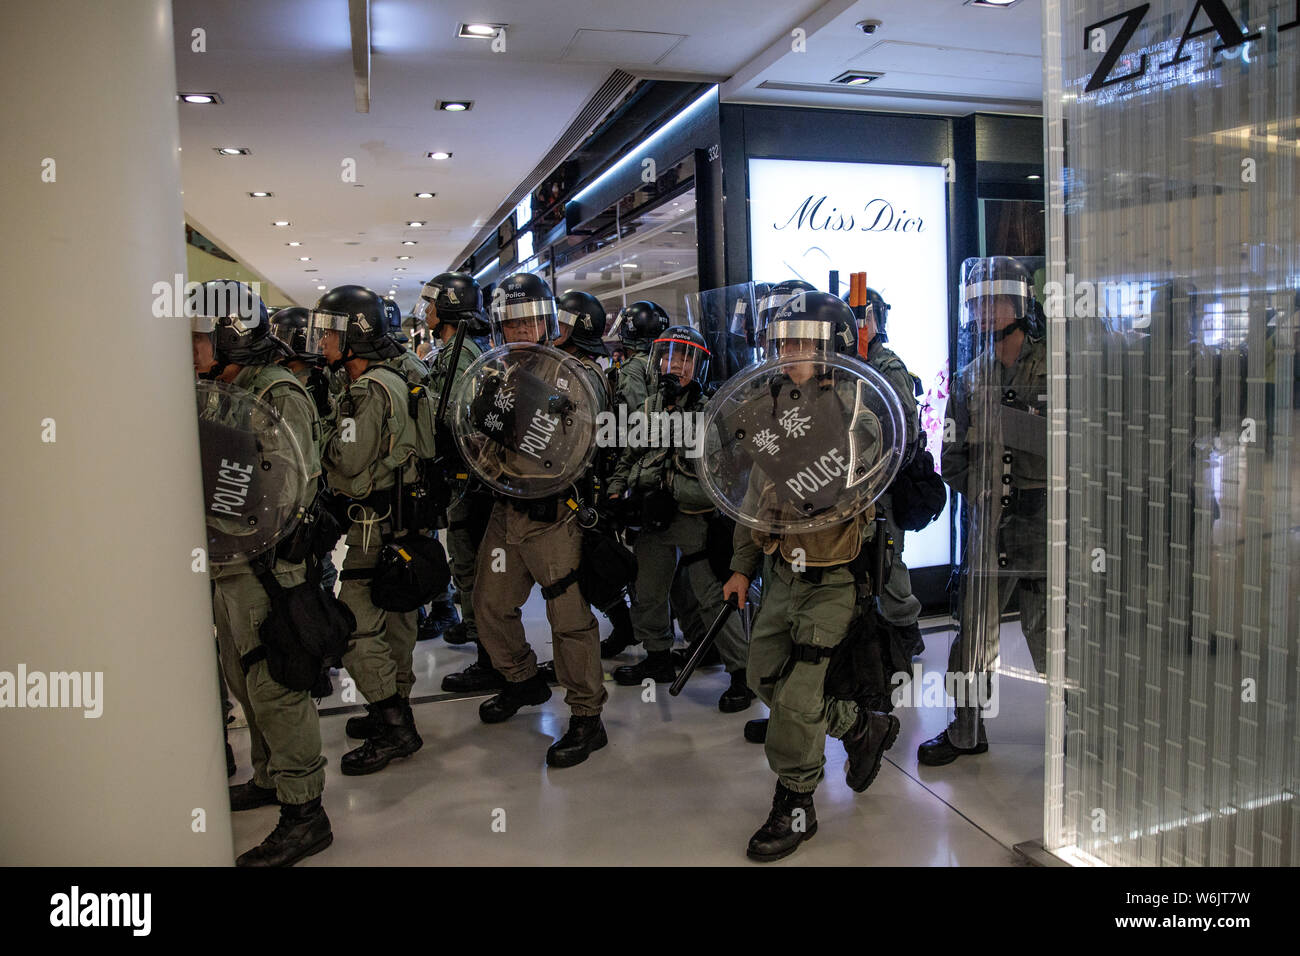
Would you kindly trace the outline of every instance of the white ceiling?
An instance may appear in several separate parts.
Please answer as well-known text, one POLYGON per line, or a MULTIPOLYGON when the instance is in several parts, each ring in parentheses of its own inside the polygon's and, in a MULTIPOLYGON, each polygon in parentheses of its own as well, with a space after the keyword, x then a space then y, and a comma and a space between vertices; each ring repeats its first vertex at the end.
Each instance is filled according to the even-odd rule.
POLYGON ((993 108, 983 101, 964 108, 961 96, 1003 97, 1014 112, 1016 100, 1038 100, 1041 16, 1037 0, 1027 0, 1009 10, 972 9, 955 0, 830 1, 748 0, 607 0, 597 7, 583 0, 468 0, 464 3, 372 0, 371 112, 355 113, 347 0, 174 0, 178 89, 220 92, 222 106, 179 105, 185 213, 198 229, 302 305, 316 301, 318 284, 362 283, 385 295, 397 275, 398 303, 409 311, 422 280, 447 268, 491 213, 537 164, 614 67, 645 77, 722 80, 726 100, 954 113, 993 108), (822 83, 849 67, 886 71, 882 88, 950 97, 907 102, 845 93, 762 88, 761 83, 822 83), (508 22, 506 53, 493 54, 487 42, 456 39, 461 22, 508 22), (789 31, 801 23, 808 29, 808 53, 790 52, 789 31), (436 111, 437 99, 472 99, 473 110, 457 114, 436 111), (874 38, 862 35, 852 24, 869 16, 886 22, 874 38), (221 157, 215 146, 248 146, 251 156, 221 157), (207 52, 191 51, 191 30, 205 29, 207 52), (356 160, 356 185, 342 180, 343 160, 356 160), (425 153, 441 149, 454 153, 448 161, 426 160, 425 153), (275 193, 272 199, 248 198, 257 189, 275 193), (431 201, 413 198, 422 189, 438 194, 431 201), (414 230, 404 223, 419 218, 430 224, 414 230), (289 229, 271 226, 277 218, 293 222, 289 229))

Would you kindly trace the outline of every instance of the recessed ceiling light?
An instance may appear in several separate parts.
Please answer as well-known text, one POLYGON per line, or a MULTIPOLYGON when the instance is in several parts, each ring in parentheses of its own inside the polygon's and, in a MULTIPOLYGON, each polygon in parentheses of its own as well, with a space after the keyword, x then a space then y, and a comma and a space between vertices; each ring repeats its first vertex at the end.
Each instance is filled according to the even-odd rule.
POLYGON ((311 261, 311 257, 303 256, 304 257, 299 257, 299 261, 311 261))
POLYGON ((673 230, 669 233, 676 236, 685 235, 685 230, 673 230))
POLYGON ((273 196, 272 192, 262 191, 252 191, 247 194, 253 198, 269 198, 273 196))
POLYGON ((999 8, 1006 8, 1015 5, 1020 0, 966 0, 966 5, 981 6, 999 8))
POLYGON ((394 267, 394 271, 406 271, 406 267, 394 267))
POLYGON ((416 228, 423 227, 426 223, 423 221, 409 221, 405 224, 409 227, 416 228))
POLYGON ((833 78, 830 82, 844 85, 863 86, 882 77, 885 74, 877 72, 855 71, 846 71, 833 78))
POLYGON ((437 160, 444 160, 449 159, 452 155, 452 153, 447 151, 432 151, 427 153, 426 154, 426 158, 437 160))
POLYGON ((307 269, 304 269, 304 272, 311 273, 315 273, 319 271, 319 269, 315 268, 311 268, 307 269))
POLYGON ((318 285, 316 288, 323 291, 327 289, 327 286, 323 285, 318 285))
POLYGON ((472 101, 445 101, 439 100, 437 103, 437 109, 443 111, 448 111, 457 112, 470 110, 473 105, 472 101))
POLYGON ((489 40, 495 37, 500 29, 504 29, 508 24, 486 23, 459 24, 458 37, 460 38, 489 40))
POLYGON ((301 241, 291 241, 286 244, 291 247, 297 247, 301 246, 301 241))
POLYGON ((287 227, 291 225, 291 221, 279 220, 277 221, 273 221, 272 225, 276 227, 287 227))
POLYGON ((1040 180, 1042 175, 1037 174, 1029 174, 1026 179, 1033 180, 1040 180))
POLYGON ((178 99, 186 103, 198 105, 217 105, 223 103, 219 94, 214 92, 179 92, 178 99))
POLYGON ((250 150, 245 147, 229 147, 214 147, 215 151, 224 156, 235 156, 250 155, 250 150))
POLYGON ((429 199, 434 198, 435 194, 431 192, 418 192, 414 194, 415 198, 424 199, 429 199))
POLYGON ((412 257, 408 255, 404 255, 396 257, 399 260, 410 260, 412 257))

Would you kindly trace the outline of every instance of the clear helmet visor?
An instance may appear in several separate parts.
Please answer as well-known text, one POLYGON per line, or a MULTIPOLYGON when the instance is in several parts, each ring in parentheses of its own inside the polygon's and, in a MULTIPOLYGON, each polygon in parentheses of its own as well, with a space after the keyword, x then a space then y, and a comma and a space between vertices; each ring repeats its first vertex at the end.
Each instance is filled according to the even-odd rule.
POLYGON ((543 344, 557 340, 560 332, 554 300, 545 299, 501 304, 494 302, 490 314, 491 340, 493 346, 509 344, 543 344))
POLYGON ((349 318, 346 314, 334 312, 313 310, 309 313, 306 334, 305 353, 322 356, 328 361, 337 361, 347 353, 347 330, 349 318))
POLYGON ((814 358, 829 355, 834 351, 832 339, 833 327, 828 323, 802 318, 796 314, 769 322, 764 331, 764 345, 766 356, 770 359, 785 359, 814 358))
POLYGON ((708 350, 691 341, 674 337, 657 339, 653 345, 650 358, 650 368, 653 376, 666 375, 673 375, 677 377, 680 384, 685 385, 693 381, 703 382, 706 377, 710 354, 708 350))

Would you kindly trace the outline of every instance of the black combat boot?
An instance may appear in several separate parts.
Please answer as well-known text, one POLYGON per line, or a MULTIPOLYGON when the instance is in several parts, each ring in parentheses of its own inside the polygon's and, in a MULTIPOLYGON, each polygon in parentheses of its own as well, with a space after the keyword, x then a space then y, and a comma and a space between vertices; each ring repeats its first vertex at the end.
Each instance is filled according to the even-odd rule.
MULTIPOLYGON (((679 649, 675 649, 671 652, 674 663, 677 667, 684 667, 694 652, 695 648, 695 643, 688 643, 686 647, 679 649)), ((716 642, 706 651, 697 667, 706 667, 723 664, 716 642)))
POLYGON ((391 760, 412 755, 422 747, 422 739, 417 732, 409 702, 395 694, 391 697, 374 704, 381 727, 379 734, 366 740, 361 746, 345 754, 340 761, 341 773, 352 776, 370 774, 384 769, 391 760))
POLYGON ((444 597, 432 603, 430 610, 419 623, 417 637, 419 641, 429 640, 443 635, 454 625, 461 623, 460 618, 453 603, 449 597, 444 597))
POLYGON ((282 805, 278 824, 267 838, 258 846, 240 855, 235 864, 241 867, 287 867, 328 847, 333 838, 330 822, 321 804, 322 800, 318 797, 306 803, 282 805))
POLYGON ((476 640, 477 635, 464 620, 460 620, 445 630, 442 635, 444 642, 450 645, 463 645, 476 640))
POLYGON ((245 783, 228 787, 232 812, 238 812, 278 803, 277 792, 274 787, 268 788, 260 787, 251 780, 245 783))
POLYGON ((490 690, 499 690, 505 688, 508 682, 495 668, 476 662, 464 670, 445 676, 440 686, 443 691, 460 693, 490 690))
POLYGON ((765 743, 768 729, 769 718, 760 718, 752 720, 746 722, 744 729, 744 737, 746 741, 759 744, 765 743))
POLYGON ((812 792, 801 793, 790 790, 778 782, 771 811, 766 822, 750 839, 746 853, 749 858, 759 862, 772 862, 783 858, 794 852, 800 843, 811 838, 818 831, 812 792))
POLYGON ((756 696, 747 685, 746 670, 742 668, 730 673, 730 686, 722 695, 718 702, 719 710, 724 713, 734 713, 742 711, 748 708, 756 696))
POLYGON ((864 792, 877 776, 885 752, 893 746, 900 729, 900 722, 894 715, 865 710, 860 711, 858 718, 854 725, 842 739, 847 755, 845 772, 848 785, 856 792, 864 792))
POLYGON ((548 749, 546 756, 546 765, 554 767, 569 767, 585 761, 591 753, 606 746, 608 742, 606 731, 599 715, 585 716, 572 715, 567 733, 548 749))
POLYGON ((942 766, 952 762, 960 756, 987 753, 988 745, 983 723, 981 720, 978 726, 977 744, 971 748, 961 748, 953 744, 949 737, 948 732, 952 725, 936 736, 919 745, 917 753, 918 763, 930 766, 942 766))
POLYGON ((646 658, 637 664, 620 666, 612 671, 613 681, 622 686, 639 686, 647 678, 660 682, 670 683, 675 680, 677 674, 670 650, 650 651, 646 658))
POLYGON ((382 732, 382 723, 379 718, 376 706, 368 703, 365 708, 365 715, 349 718, 345 726, 346 737, 359 740, 367 740, 378 735, 382 732))
POLYGON ((523 682, 507 683, 502 692, 481 704, 479 711, 481 720, 486 723, 498 723, 508 719, 524 706, 543 704, 549 700, 552 693, 550 687, 539 672, 523 682))
POLYGON ((538 672, 547 683, 552 686, 557 686, 559 682, 554 661, 549 661, 538 664, 538 672))
POLYGON ((612 658, 638 643, 634 635, 632 623, 628 607, 620 602, 606 612, 613 626, 610 636, 601 642, 601 649, 600 653, 602 658, 612 658))

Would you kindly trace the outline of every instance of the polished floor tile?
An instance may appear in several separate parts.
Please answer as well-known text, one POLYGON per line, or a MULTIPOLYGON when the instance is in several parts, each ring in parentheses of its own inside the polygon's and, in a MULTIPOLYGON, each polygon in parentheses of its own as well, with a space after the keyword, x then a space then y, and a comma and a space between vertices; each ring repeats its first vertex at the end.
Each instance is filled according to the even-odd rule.
MULTIPOLYGON (((335 695, 320 702, 323 745, 328 762, 325 801, 335 832, 334 846, 307 862, 311 865, 743 865, 746 840, 766 817, 775 784, 761 747, 742 740, 743 723, 766 712, 757 702, 745 714, 721 715, 715 705, 727 682, 720 667, 699 671, 679 699, 659 685, 652 701, 641 689, 607 684, 611 696, 604 713, 610 744, 577 767, 553 771, 544 764, 545 749, 566 729, 568 714, 560 687, 547 705, 526 708, 503 725, 482 725, 476 711, 484 696, 458 697, 440 692, 441 677, 474 661, 474 651, 435 640, 417 644, 414 712, 425 744, 419 753, 369 777, 343 777, 337 770, 341 755, 356 744, 344 736, 344 721, 361 708, 342 699, 342 679, 335 679, 335 695)), ((856 795, 844 784, 844 749, 838 741, 827 742, 826 779, 817 792, 818 834, 781 865, 1017 865, 1013 843, 1035 836, 1042 809, 1042 686, 1005 680, 1002 716, 989 726, 991 753, 938 768, 916 768, 915 745, 943 728, 948 716, 939 708, 901 708, 902 732, 868 793, 856 795)), ((235 853, 253 846, 275 825, 276 808, 261 808, 234 815, 235 853)), ((536 591, 524 611, 525 624, 541 661, 551 657, 543 603, 536 591)), ((927 635, 926 665, 940 665, 948 652, 946 635, 927 635)), ((231 732, 240 769, 233 781, 248 779, 247 732, 231 732)), ((607 664, 607 669, 637 659, 635 651, 607 664)), ((604 635, 610 623, 598 617, 604 635)))

